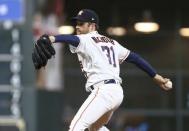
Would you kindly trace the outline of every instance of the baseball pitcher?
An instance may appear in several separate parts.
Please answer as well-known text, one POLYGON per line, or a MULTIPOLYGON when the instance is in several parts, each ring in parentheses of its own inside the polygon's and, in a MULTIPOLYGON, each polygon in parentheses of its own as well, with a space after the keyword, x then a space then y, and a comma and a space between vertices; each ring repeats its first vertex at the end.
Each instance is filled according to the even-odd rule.
POLYGON ((45 66, 50 58, 56 53, 52 45, 52 44, 57 42, 67 44, 69 44, 70 50, 72 53, 76 53, 81 66, 82 71, 86 78, 86 91, 90 92, 90 94, 78 111, 70 124, 69 131, 84 131, 86 128, 90 131, 110 131, 105 126, 110 119, 114 111, 119 107, 122 102, 124 96, 122 86, 121 87, 122 80, 119 75, 120 73, 120 64, 128 62, 134 64, 148 74, 162 89, 167 90, 172 89, 165 84, 171 81, 167 78, 164 78, 155 71, 150 64, 139 55, 132 51, 124 47, 115 40, 112 39, 98 33, 99 23, 99 19, 97 14, 93 10, 87 9, 83 9, 72 19, 76 26, 76 35, 57 35, 53 36, 43 35, 38 39, 34 46, 34 50, 32 54, 32 58, 35 68, 38 69, 45 66))

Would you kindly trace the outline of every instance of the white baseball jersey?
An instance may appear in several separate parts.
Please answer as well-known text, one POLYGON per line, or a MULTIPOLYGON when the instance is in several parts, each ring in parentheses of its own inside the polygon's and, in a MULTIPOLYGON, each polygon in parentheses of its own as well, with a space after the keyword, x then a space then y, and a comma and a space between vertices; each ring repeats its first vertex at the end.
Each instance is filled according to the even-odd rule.
POLYGON ((88 88, 92 85, 104 80, 110 79, 114 79, 120 82, 121 84, 122 80, 119 76, 120 72, 120 63, 122 63, 128 56, 130 52, 130 51, 119 44, 118 42, 107 37, 99 34, 98 33, 97 31, 94 31, 87 34, 77 35, 79 37, 80 41, 79 45, 76 47, 70 45, 70 49, 72 53, 77 53, 79 61, 81 65, 82 70, 84 73, 87 79, 86 86, 86 90, 89 91, 88 88))

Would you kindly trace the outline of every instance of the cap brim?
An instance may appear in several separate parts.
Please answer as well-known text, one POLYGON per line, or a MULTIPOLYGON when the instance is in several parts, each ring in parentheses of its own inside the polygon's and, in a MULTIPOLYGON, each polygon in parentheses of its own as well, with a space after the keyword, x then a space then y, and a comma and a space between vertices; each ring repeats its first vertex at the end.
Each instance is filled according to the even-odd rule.
POLYGON ((83 18, 76 16, 77 17, 72 17, 71 20, 74 24, 76 21, 86 22, 88 21, 83 18))

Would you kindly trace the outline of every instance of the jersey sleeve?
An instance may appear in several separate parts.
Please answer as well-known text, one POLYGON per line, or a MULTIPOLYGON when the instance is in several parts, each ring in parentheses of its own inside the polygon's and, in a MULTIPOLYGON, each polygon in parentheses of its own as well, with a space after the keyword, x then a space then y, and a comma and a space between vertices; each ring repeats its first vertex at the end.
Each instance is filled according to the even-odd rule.
POLYGON ((69 46, 71 53, 76 53, 84 51, 86 42, 87 41, 87 37, 84 35, 76 35, 80 40, 80 42, 77 47, 73 46, 74 45, 69 45, 69 46))
POLYGON ((120 65, 123 61, 125 61, 128 56, 129 56, 130 52, 130 50, 124 47, 120 44, 117 42, 115 42, 117 45, 118 57, 120 65))

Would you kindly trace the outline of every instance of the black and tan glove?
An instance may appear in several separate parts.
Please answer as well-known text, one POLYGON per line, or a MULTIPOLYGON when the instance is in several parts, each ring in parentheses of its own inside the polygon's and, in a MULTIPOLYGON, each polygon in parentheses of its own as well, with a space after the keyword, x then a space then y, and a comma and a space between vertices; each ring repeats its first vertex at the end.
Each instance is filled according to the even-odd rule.
POLYGON ((46 66, 46 65, 48 61, 48 59, 51 59, 53 55, 54 56, 56 53, 54 47, 52 46, 52 42, 50 40, 48 35, 45 34, 41 36, 34 45, 33 53, 32 54, 32 58, 35 69, 37 69, 37 70, 41 68, 42 67, 46 66))

